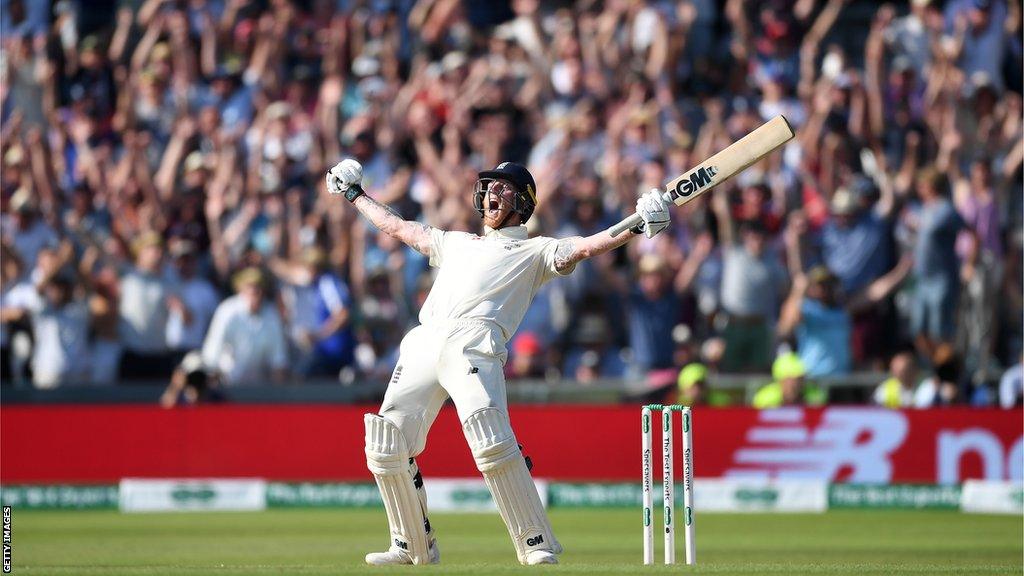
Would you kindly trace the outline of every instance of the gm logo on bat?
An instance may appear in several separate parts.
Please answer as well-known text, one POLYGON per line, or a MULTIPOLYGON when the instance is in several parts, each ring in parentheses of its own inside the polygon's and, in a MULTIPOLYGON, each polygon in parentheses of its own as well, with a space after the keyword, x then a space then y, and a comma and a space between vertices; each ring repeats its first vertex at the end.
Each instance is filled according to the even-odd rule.
POLYGON ((687 197, 709 186, 712 182, 713 178, 719 171, 717 167, 713 166, 706 166, 698 169, 687 178, 682 179, 678 181, 673 192, 675 197, 687 197))

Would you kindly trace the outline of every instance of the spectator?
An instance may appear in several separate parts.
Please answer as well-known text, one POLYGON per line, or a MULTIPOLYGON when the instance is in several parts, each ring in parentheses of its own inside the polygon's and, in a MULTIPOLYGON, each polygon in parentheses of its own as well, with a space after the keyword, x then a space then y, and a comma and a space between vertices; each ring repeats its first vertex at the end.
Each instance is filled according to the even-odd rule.
POLYGON ((3 219, 3 237, 12 247, 15 253, 28 268, 34 267, 38 253, 43 247, 56 248, 59 242, 59 238, 52 228, 39 217, 38 209, 31 198, 30 191, 25 188, 21 188, 10 198, 10 207, 12 212, 3 219))
POLYGON ((96 247, 91 247, 85 251, 80 268, 87 284, 91 285, 92 291, 89 297, 89 307, 92 319, 91 380, 94 384, 112 385, 118 381, 121 358, 123 350, 119 337, 120 316, 118 302, 118 279, 116 269, 108 264, 96 265, 100 253, 96 247), (94 266, 99 268, 93 273, 94 266))
POLYGON ((536 335, 530 332, 520 332, 513 340, 511 348, 511 357, 506 367, 506 373, 509 378, 543 378, 546 370, 545 363, 545 357, 542 343, 536 335))
POLYGON ((945 36, 944 41, 952 57, 968 76, 976 72, 988 73, 992 78, 1001 78, 1005 43, 1004 35, 1007 7, 1005 0, 954 0, 947 3, 945 9, 945 36))
POLYGON ((914 407, 921 409, 953 405, 961 398, 962 361, 951 344, 943 343, 937 347, 932 359, 933 374, 921 382, 915 391, 914 398, 914 407))
POLYGON ((678 394, 677 403, 689 406, 698 406, 706 404, 707 400, 707 368, 702 364, 696 362, 686 365, 679 373, 677 385, 678 387, 678 394))
POLYGON ((916 233, 914 249, 914 265, 915 289, 913 297, 912 322, 911 330, 920 353, 930 357, 935 354, 941 344, 952 342, 955 334, 955 318, 959 287, 959 268, 955 250, 956 237, 962 227, 962 221, 944 194, 945 179, 933 168, 922 171, 917 180, 917 189, 921 202, 920 212, 914 225, 916 233))
POLYGON ((806 368, 798 356, 792 353, 786 353, 777 357, 772 366, 772 372, 773 382, 759 389, 754 396, 752 404, 754 408, 765 409, 794 405, 818 405, 825 402, 825 393, 814 386, 809 385, 805 382, 806 368))
POLYGON ((75 278, 68 270, 49 272, 36 283, 40 298, 27 303, 22 312, 30 319, 34 344, 32 358, 32 380, 35 388, 48 389, 69 384, 86 384, 90 381, 89 374, 88 334, 90 323, 89 308, 80 295, 76 295, 75 278))
POLYGON ((400 270, 389 271, 382 266, 369 271, 364 292, 359 301, 359 321, 354 331, 358 342, 355 354, 359 368, 365 372, 379 369, 389 374, 398 355, 399 337, 409 321, 407 307, 401 291, 400 270))
POLYGON ((998 287, 1001 281, 1003 248, 999 222, 999 210, 992 181, 990 162, 982 156, 971 161, 969 179, 958 177, 960 173, 958 167, 951 170, 954 181, 954 201, 958 213, 965 225, 956 239, 956 252, 961 262, 961 296, 959 304, 958 347, 970 359, 974 371, 984 373, 990 365, 994 348, 994 338, 998 321, 995 315, 995 300, 998 287))
POLYGON ((34 286, 23 277, 24 267, 20 259, 6 242, 0 242, 0 379, 5 385, 22 378, 20 374, 16 380, 11 351, 11 344, 13 333, 24 316, 23 310, 30 306, 30 302, 38 298, 34 286))
POLYGON ((805 276, 795 276, 791 293, 783 307, 778 329, 781 336, 787 336, 795 332, 799 356, 810 377, 847 374, 851 367, 851 321, 849 313, 840 300, 838 280, 827 268, 821 266, 813 269, 805 276))
POLYGON ((129 269, 121 278, 119 308, 120 322, 119 333, 124 352, 121 359, 120 377, 127 380, 155 379, 169 372, 174 364, 167 345, 166 335, 168 318, 171 310, 179 314, 185 314, 184 306, 178 296, 171 290, 171 283, 163 276, 163 241, 158 233, 152 231, 143 233, 132 242, 132 251, 135 257, 135 266, 129 269))
MULTIPOLYGON (((859 292, 848 297, 841 292, 838 279, 823 265, 810 270, 806 276, 798 272, 794 274, 793 290, 783 307, 778 329, 780 335, 784 337, 795 333, 799 355, 805 366, 810 377, 848 374, 852 366, 851 355, 852 319, 859 312, 869 308, 888 296, 909 273, 911 265, 910 258, 903 258, 895 268, 876 280, 859 292)), ((799 270, 799 264, 793 263, 791 268, 799 270)))
POLYGON ((266 300, 265 289, 266 279, 262 271, 256 268, 246 268, 236 274, 233 281, 236 294, 222 302, 215 312, 202 349, 203 365, 215 374, 227 386, 243 386, 270 381, 281 382, 287 377, 288 360, 283 325, 279 315, 272 303, 266 300))
POLYGON ((185 355, 181 363, 177 366, 172 374, 170 383, 161 396, 160 401, 161 406, 165 408, 172 408, 176 406, 188 406, 213 402, 219 402, 225 399, 219 388, 219 384, 216 375, 207 370, 203 363, 202 356, 199 351, 192 351, 185 355))
POLYGON ((612 328, 604 315, 592 312, 581 314, 576 325, 569 329, 571 343, 567 350, 563 364, 564 374, 583 383, 591 383, 600 378, 620 378, 626 375, 628 367, 621 355, 612 342, 612 328))
POLYGON ((1024 363, 1024 359, 1006 370, 1001 379, 999 385, 999 401, 1001 408, 1008 409, 1020 408, 1024 400, 1024 363))
POLYGON ((721 296, 726 325, 723 333, 726 343, 723 370, 755 371, 767 367, 770 362, 770 351, 773 340, 772 333, 779 305, 784 295, 788 279, 785 271, 767 245, 766 231, 758 221, 743 222, 739 228, 739 242, 737 242, 725 194, 716 194, 713 200, 719 228, 719 236, 723 246, 723 266, 721 296))
MULTIPOLYGON (((840 188, 834 193, 830 205, 830 217, 821 232, 823 259, 829 270, 838 277, 842 291, 851 296, 860 293, 892 268, 891 224, 889 220, 894 201, 888 194, 870 208, 863 207, 865 189, 871 187, 862 180, 856 180, 861 189, 840 188)), ((880 356, 888 341, 884 327, 885 321, 884 310, 877 305, 883 298, 879 298, 858 310, 852 321, 850 346, 855 360, 863 362, 880 356)), ((890 190, 887 185, 882 190, 890 190)))
POLYGON ((337 376, 342 368, 351 364, 355 345, 351 327, 353 317, 351 296, 347 287, 341 279, 327 269, 327 254, 317 246, 303 250, 300 263, 296 266, 277 261, 271 261, 271 268, 278 276, 291 284, 292 291, 289 298, 290 326, 290 336, 297 355, 296 371, 303 376, 337 376))
POLYGON ((875 404, 894 409, 912 407, 914 402, 914 391, 917 384, 916 380, 917 368, 913 354, 909 352, 902 352, 893 356, 890 362, 889 378, 878 385, 873 394, 873 400, 875 404))
POLYGON ((640 260, 638 267, 639 277, 636 288, 632 290, 628 298, 628 309, 627 314, 630 338, 630 348, 633 354, 633 367, 642 373, 652 370, 672 367, 673 355, 672 331, 679 319, 678 297, 673 291, 671 273, 665 260, 660 256, 653 254, 645 254, 640 260))
POLYGON ((205 335, 211 319, 220 301, 220 296, 212 284, 198 273, 196 255, 196 246, 192 241, 180 239, 171 245, 170 252, 177 291, 180 295, 181 306, 172 307, 167 320, 166 337, 168 346, 175 354, 183 357, 186 352, 202 349, 204 335, 205 335))
POLYGON ((885 41, 893 53, 894 59, 905 58, 908 62, 910 69, 926 72, 931 62, 930 29, 937 18, 941 18, 941 14, 936 11, 936 3, 929 0, 910 0, 910 13, 902 17, 893 19, 885 31, 885 41))

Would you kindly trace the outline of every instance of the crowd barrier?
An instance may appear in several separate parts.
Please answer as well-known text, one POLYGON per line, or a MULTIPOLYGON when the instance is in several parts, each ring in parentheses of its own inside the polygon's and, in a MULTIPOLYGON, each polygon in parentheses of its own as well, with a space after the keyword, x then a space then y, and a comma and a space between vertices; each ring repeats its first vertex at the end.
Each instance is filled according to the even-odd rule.
MULTIPOLYGON (((282 482, 364 482, 371 479, 365 467, 362 415, 375 407, 324 405, 220 405, 166 410, 152 405, 7 405, 0 407, 0 481, 4 486, 60 483, 113 484, 124 478, 256 478, 282 482)), ((912 483, 956 485, 970 479, 1020 482, 1024 473, 1024 414, 1019 410, 954 408, 922 411, 853 407, 828 407, 819 409, 788 408, 773 410, 695 408, 694 413, 694 470, 698 478, 806 480, 865 485, 912 483)), ((512 423, 538 478, 563 482, 638 482, 640 473, 640 423, 638 406, 541 406, 512 406, 512 423)), ((478 475, 453 407, 444 407, 429 434, 426 451, 417 459, 426 477, 474 478, 478 475)))

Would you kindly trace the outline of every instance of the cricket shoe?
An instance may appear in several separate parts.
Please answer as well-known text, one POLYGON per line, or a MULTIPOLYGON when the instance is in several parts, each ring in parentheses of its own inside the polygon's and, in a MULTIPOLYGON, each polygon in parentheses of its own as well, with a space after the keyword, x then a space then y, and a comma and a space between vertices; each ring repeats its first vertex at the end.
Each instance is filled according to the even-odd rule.
MULTIPOLYGON (((407 551, 396 546, 392 545, 387 552, 380 552, 368 553, 365 557, 365 562, 370 565, 380 566, 395 565, 409 565, 413 564, 412 558, 407 551)), ((440 562, 440 552, 436 540, 431 540, 429 548, 429 564, 437 564, 440 562)))
POLYGON ((556 556, 553 552, 545 550, 533 550, 528 553, 526 558, 525 565, 556 564, 558 564, 558 560, 556 556))

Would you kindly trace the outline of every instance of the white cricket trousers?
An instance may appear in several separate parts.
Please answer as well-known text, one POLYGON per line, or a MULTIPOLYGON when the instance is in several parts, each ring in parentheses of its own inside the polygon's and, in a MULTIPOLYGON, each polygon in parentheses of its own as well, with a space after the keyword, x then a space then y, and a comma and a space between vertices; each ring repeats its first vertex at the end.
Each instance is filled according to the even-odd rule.
POLYGON ((507 356, 503 334, 495 323, 479 320, 450 320, 443 323, 421 325, 412 329, 401 341, 399 358, 383 400, 379 414, 399 427, 407 442, 410 457, 416 457, 425 447, 427 434, 440 409, 450 395, 454 403, 461 423, 478 410, 490 407, 497 408, 507 415, 507 402, 503 366, 507 356))

